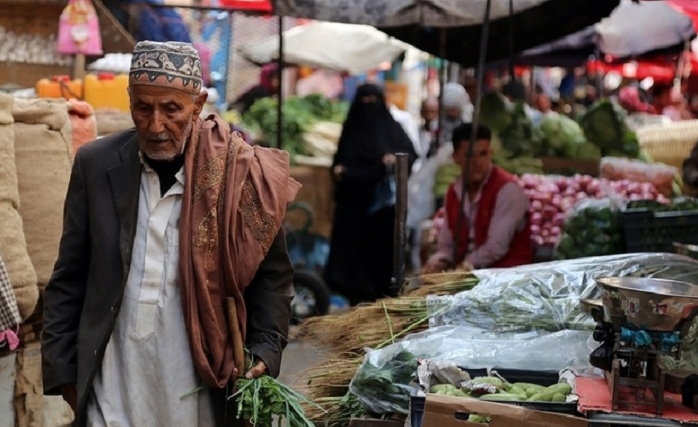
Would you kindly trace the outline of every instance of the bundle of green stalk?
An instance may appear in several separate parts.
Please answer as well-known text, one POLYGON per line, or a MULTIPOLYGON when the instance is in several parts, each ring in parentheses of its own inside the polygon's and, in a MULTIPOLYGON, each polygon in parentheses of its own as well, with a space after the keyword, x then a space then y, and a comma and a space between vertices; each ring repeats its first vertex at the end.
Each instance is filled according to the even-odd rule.
POLYGON ((331 358, 305 371, 301 377, 308 379, 305 387, 298 387, 310 400, 320 406, 304 405, 307 417, 319 425, 331 427, 347 426, 349 419, 366 413, 365 407, 348 392, 348 386, 364 359, 364 349, 368 347, 376 349, 387 346, 409 334, 427 330, 429 317, 427 312, 426 299, 427 295, 452 295, 473 288, 479 280, 469 272, 450 272, 421 276, 412 282, 419 282, 419 287, 410 289, 406 287, 402 295, 396 298, 388 298, 372 303, 362 304, 345 313, 312 318, 301 325, 300 337, 330 352, 331 358))
POLYGON ((373 303, 366 303, 357 306, 345 313, 312 318, 301 325, 300 334, 301 338, 317 346, 338 354, 363 354, 363 348, 381 348, 409 334, 427 329, 429 317, 427 311, 426 296, 431 295, 452 295, 472 288, 480 281, 470 273, 454 272, 420 276, 417 281, 421 282, 419 287, 395 298, 386 298, 373 303))

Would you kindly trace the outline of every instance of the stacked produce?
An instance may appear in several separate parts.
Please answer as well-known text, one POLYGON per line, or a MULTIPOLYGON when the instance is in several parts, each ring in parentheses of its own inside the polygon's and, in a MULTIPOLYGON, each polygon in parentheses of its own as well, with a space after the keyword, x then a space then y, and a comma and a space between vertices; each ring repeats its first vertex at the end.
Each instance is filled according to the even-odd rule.
MULTIPOLYGON (((320 95, 315 94, 302 97, 291 97, 285 100, 283 105, 282 136, 283 149, 289 152, 293 160, 296 155, 312 155, 313 148, 309 148, 303 135, 313 132, 315 124, 322 122, 342 123, 348 110, 348 104, 341 102, 332 102, 320 95)), ((242 124, 245 130, 255 135, 255 139, 271 146, 277 146, 277 113, 278 101, 274 98, 262 98, 254 103, 250 110, 243 115, 242 124)))
POLYGON ((67 55, 61 55, 57 53, 57 41, 55 36, 44 37, 40 35, 25 34, 21 34, 10 31, 0 25, 0 62, 17 62, 35 64, 41 64, 65 66, 71 66, 73 59, 67 55))
POLYGON ((579 123, 573 119, 557 113, 546 113, 537 127, 526 113, 522 100, 512 103, 497 92, 490 92, 482 97, 480 121, 494 132, 494 163, 515 174, 534 173, 543 173, 539 157, 553 157, 597 161, 604 156, 613 156, 635 158, 642 158, 635 134, 627 128, 626 113, 618 104, 606 99, 597 102, 581 117, 579 123))
POLYGON ((647 182, 652 183, 659 192, 665 196, 670 197, 675 193, 680 193, 680 185, 676 178, 678 172, 675 167, 662 164, 647 164, 641 161, 623 158, 608 157, 602 159, 600 163, 600 172, 602 177, 612 180, 628 180, 636 182, 647 182))
POLYGON ((435 198, 444 198, 449 187, 461 174, 461 169, 458 165, 451 161, 441 166, 436 171, 433 191, 435 198))
POLYGON ((557 259, 575 259, 589 256, 610 255, 621 253, 623 249, 622 229, 619 214, 619 207, 610 199, 602 199, 600 200, 590 200, 583 202, 575 207, 566 220, 563 229, 563 235, 557 248, 557 259))
POLYGON ((572 391, 572 387, 564 382, 551 385, 547 387, 537 384, 519 382, 515 383, 510 383, 498 377, 477 377, 460 385, 460 387, 450 384, 438 384, 431 387, 430 393, 461 397, 478 398, 485 401, 506 402, 515 401, 542 402, 554 402, 561 403, 566 401, 567 397, 572 391))
POLYGON ((609 197, 615 197, 625 200, 656 200, 660 202, 667 202, 666 198, 658 192, 652 184, 632 182, 627 180, 611 181, 604 179, 599 179, 584 175, 576 175, 572 177, 526 174, 520 177, 520 182, 530 200, 530 217, 532 236, 533 241, 539 245, 555 245, 559 242, 562 232, 562 228, 569 213, 577 202, 588 199, 599 199, 609 197))

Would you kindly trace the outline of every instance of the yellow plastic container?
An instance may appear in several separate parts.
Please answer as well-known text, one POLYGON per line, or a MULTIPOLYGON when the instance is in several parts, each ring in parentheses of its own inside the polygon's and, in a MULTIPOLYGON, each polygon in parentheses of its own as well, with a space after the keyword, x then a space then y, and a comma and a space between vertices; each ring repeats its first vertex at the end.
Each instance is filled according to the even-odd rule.
POLYGON ((103 108, 113 108, 125 112, 129 112, 129 97, 127 92, 128 84, 128 74, 122 74, 116 75, 109 73, 101 73, 99 74, 92 74, 85 76, 85 101, 89 103, 94 109, 103 108))
POLYGON ((65 75, 57 75, 49 78, 40 79, 36 84, 36 88, 37 96, 41 98, 62 98, 69 99, 73 98, 78 99, 82 99, 83 95, 83 82, 79 79, 71 80, 69 76, 65 75))

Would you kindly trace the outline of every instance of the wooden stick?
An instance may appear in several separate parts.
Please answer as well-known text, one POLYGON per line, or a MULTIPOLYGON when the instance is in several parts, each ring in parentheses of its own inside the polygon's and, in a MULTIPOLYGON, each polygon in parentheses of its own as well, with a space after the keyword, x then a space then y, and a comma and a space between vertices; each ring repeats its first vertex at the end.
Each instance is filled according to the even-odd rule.
POLYGON ((228 317, 228 326, 230 331, 233 347, 233 353, 236 367, 238 371, 236 375, 245 375, 245 362, 244 343, 242 339, 242 335, 239 324, 239 319, 237 313, 237 309, 235 299, 230 297, 226 298, 228 317))

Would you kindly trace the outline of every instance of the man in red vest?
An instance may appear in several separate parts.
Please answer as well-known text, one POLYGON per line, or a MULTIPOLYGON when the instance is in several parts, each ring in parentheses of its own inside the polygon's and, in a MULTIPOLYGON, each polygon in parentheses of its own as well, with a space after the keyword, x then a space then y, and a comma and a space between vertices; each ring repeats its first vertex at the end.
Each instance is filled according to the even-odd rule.
MULTIPOLYGON (((498 268, 518 266, 532 262, 533 254, 528 216, 529 200, 517 182, 515 176, 492 164, 491 131, 480 124, 477 131, 476 141, 472 151, 472 156, 465 195, 465 200, 461 201, 463 193, 463 176, 451 185, 445 197, 446 223, 438 233, 438 250, 429 260, 424 270, 425 273, 441 272, 459 266, 468 266, 465 268, 498 268), (453 246, 457 247, 455 260, 453 246)), ((452 134, 453 151, 453 160, 464 172, 467 166, 472 124, 468 123, 459 126, 452 134)))

